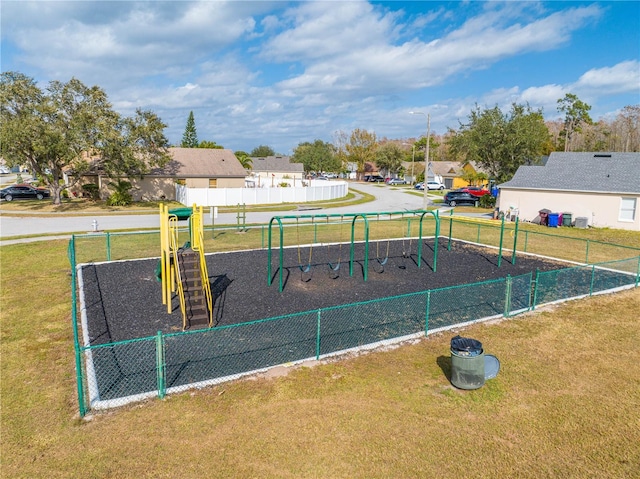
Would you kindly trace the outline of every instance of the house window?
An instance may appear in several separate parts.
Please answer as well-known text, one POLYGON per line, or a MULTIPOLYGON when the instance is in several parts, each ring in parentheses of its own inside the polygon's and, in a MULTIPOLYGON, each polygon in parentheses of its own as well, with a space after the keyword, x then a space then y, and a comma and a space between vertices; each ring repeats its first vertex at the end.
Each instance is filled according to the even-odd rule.
POLYGON ((209 179, 209 188, 217 188, 217 179, 209 179))
POLYGON ((622 221, 634 221, 635 219, 636 208, 637 202, 637 198, 622 198, 621 200, 619 220, 622 221))

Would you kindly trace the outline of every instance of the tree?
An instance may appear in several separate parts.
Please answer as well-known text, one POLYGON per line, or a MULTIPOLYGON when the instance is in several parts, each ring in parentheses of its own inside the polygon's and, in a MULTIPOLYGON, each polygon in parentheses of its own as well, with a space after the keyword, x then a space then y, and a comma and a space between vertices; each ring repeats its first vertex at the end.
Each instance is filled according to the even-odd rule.
POLYGON ((181 144, 181 147, 186 148, 194 148, 198 147, 198 140, 193 111, 190 111, 187 121, 181 144))
POLYGON ((592 107, 581 101, 575 94, 567 93, 564 98, 557 100, 558 106, 558 111, 565 114, 564 125, 564 129, 561 134, 564 138, 564 150, 565 152, 570 150, 572 138, 575 132, 580 132, 582 125, 593 123, 588 112, 592 107))
POLYGON ((273 156, 275 155, 275 151, 270 147, 265 145, 261 145, 253 149, 250 155, 252 157, 264 157, 273 156))
POLYGON ((242 151, 239 151, 235 153, 235 154, 241 165, 245 170, 251 170, 252 168, 252 160, 247 153, 242 151))
POLYGON ((543 119, 542 110, 533 110, 527 105, 520 105, 513 103, 509 114, 503 114, 498 106, 491 109, 481 110, 478 106, 470 113, 468 124, 461 124, 458 131, 450 130, 450 135, 447 139, 452 154, 461 160, 477 162, 490 173, 491 177, 499 181, 505 181, 511 178, 519 166, 537 161, 541 154, 549 135, 543 119))
POLYGON ((335 147, 331 144, 318 139, 312 143, 308 142, 300 143, 294 150, 292 160, 297 163, 302 163, 305 171, 326 172, 335 172, 341 170, 341 163, 335 154, 335 147))
POLYGON ((216 142, 212 141, 203 140, 198 144, 198 148, 215 149, 224 149, 224 147, 220 145, 219 146, 216 142))
POLYGON ((375 163, 379 170, 384 170, 390 173, 398 173, 402 168, 402 161, 404 157, 404 153, 400 147, 395 143, 386 143, 378 147, 375 153, 375 163))
POLYGON ((375 133, 366 131, 366 130, 357 129, 352 131, 348 143, 346 143, 345 147, 347 154, 347 160, 356 164, 357 168, 358 179, 362 179, 366 162, 375 162, 375 154, 377 146, 377 138, 375 133))
POLYGON ((617 116, 612 126, 620 140, 620 148, 609 148, 613 151, 634 152, 640 151, 640 105, 625 106, 617 116))
POLYGON ((124 177, 131 178, 143 175, 152 167, 165 165, 170 159, 167 151, 168 141, 162 132, 166 126, 153 112, 137 110, 135 117, 123 118, 113 110, 103 90, 96 86, 87 87, 74 77, 67 83, 52 81, 44 92, 38 87, 34 80, 18 72, 3 72, 0 81, 0 146, 2 156, 10 166, 27 165, 51 191, 52 201, 58 206, 61 202, 61 191, 79 181, 83 175, 92 170, 101 172, 111 178, 124 177), (68 183, 63 182, 63 172, 67 173, 68 183))

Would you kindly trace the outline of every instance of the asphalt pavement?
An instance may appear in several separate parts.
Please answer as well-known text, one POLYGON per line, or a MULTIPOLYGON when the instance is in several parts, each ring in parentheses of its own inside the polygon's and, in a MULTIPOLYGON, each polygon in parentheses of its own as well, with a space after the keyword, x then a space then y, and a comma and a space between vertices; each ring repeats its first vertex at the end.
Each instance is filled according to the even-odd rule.
MULTIPOLYGON (((33 213, 22 216, 8 216, 0 211, 0 246, 15 243, 53 239, 68 238, 73 234, 80 234, 124 229, 139 230, 159 228, 159 217, 157 213, 123 215, 118 213, 93 215, 88 214, 76 216, 58 216, 54 213, 33 213), (22 236, 25 235, 41 235, 37 237, 24 239, 11 239, 12 236, 22 236)), ((362 183, 353 183, 352 188, 375 196, 375 201, 336 208, 315 208, 311 205, 299 204, 299 211, 265 212, 246 211, 246 224, 267 223, 273 216, 303 214, 337 214, 363 212, 392 212, 422 209, 424 201, 424 196, 410 193, 407 188, 390 187, 384 184, 362 183)), ((237 221, 237 213, 220 213, 215 220, 215 225, 235 225, 237 221)), ((211 224, 208 214, 204 225, 211 224)))

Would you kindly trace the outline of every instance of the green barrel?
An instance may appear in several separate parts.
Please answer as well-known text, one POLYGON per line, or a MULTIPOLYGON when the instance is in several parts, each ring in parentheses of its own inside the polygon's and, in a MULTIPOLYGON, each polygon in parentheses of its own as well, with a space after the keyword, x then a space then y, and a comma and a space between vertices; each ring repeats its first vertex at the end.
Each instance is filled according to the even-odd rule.
POLYGON ((485 381, 485 364, 484 351, 480 342, 470 338, 464 338, 457 336, 451 340, 451 382, 456 388, 468 390, 477 389, 483 386, 485 381))

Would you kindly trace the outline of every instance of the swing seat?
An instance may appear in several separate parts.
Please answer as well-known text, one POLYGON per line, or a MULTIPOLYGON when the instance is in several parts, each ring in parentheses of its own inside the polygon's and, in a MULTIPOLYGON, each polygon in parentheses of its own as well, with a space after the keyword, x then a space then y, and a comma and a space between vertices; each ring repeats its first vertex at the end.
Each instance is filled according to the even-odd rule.
POLYGON ((380 265, 384 266, 387 262, 389 258, 387 257, 385 257, 385 258, 381 260, 380 258, 376 258, 380 265))
POLYGON ((299 265, 300 270, 304 273, 308 273, 309 272, 311 268, 311 264, 309 264, 305 266, 303 265, 299 265))
POLYGON ((340 263, 339 261, 336 265, 332 265, 332 263, 328 263, 329 268, 333 271, 338 271, 340 268, 340 263))

